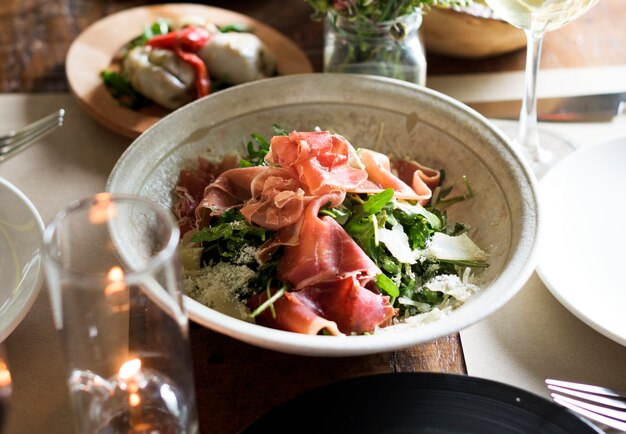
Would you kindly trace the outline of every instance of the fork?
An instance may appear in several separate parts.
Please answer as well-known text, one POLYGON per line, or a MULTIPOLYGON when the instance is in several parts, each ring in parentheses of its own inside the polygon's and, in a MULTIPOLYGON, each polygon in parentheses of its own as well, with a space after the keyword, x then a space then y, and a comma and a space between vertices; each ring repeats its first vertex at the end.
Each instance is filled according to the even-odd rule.
POLYGON ((551 379, 545 379, 548 389, 558 393, 551 393, 553 400, 557 403, 573 411, 590 419, 604 424, 610 427, 626 432, 626 393, 602 387, 562 381, 551 379))
POLYGON ((12 131, 8 133, 0 135, 0 162, 5 160, 25 149, 36 141, 56 128, 62 126, 65 114, 64 108, 59 110, 20 129, 12 131))

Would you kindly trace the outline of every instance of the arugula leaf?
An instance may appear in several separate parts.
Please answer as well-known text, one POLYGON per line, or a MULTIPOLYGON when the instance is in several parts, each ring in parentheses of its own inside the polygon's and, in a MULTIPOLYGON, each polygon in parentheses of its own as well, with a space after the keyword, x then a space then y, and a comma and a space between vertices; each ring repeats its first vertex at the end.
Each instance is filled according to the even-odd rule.
POLYGON ((327 215, 331 217, 336 220, 339 224, 343 226, 351 216, 352 214, 350 210, 346 208, 342 207, 330 208, 325 207, 319 210, 319 214, 327 215))
POLYGON ((247 258, 251 255, 244 255, 246 248, 257 248, 271 236, 271 232, 259 227, 249 224, 237 209, 232 209, 219 216, 213 218, 210 225, 203 228, 191 238, 193 242, 202 243, 204 250, 202 256, 202 260, 205 264, 214 263, 224 260, 233 263, 246 263, 254 268, 258 267, 256 260, 247 258))
POLYGON ((411 249, 422 249, 426 247, 426 243, 433 233, 441 228, 441 220, 435 215, 427 211, 420 205, 412 205, 400 202, 396 204, 393 214, 397 221, 403 226, 404 230, 408 237, 411 249))
POLYGON ((245 299, 249 298, 252 293, 258 293, 263 292, 264 288, 271 287, 276 281, 278 285, 282 285, 281 281, 277 279, 277 271, 281 255, 282 257, 282 251, 280 250, 274 254, 272 260, 261 265, 258 270, 257 275, 250 280, 249 285, 251 292, 247 294, 244 294, 245 299))
POLYGON ((289 134, 289 132, 278 124, 274 124, 273 123, 272 128, 274 135, 281 136, 288 136, 289 134))
POLYGON ((443 301, 444 294, 436 291, 433 291, 426 287, 425 287, 418 293, 417 293, 419 301, 422 301, 431 305, 432 306, 439 304, 443 301))
POLYGON ((150 25, 146 25, 141 35, 132 40, 126 45, 126 49, 129 50, 138 46, 143 46, 151 39, 155 36, 167 34, 171 31, 171 25, 169 21, 164 19, 159 19, 150 25))
MULTIPOLYGON (((240 160, 240 167, 264 166, 268 164, 265 161, 265 157, 268 153, 270 149, 270 142, 258 133, 252 133, 251 136, 253 140, 247 143, 247 149, 248 155, 240 160)), ((288 131, 277 124, 272 125, 273 134, 277 136, 280 135, 289 135, 288 131)))
POLYGON ((373 215, 381 211, 384 206, 391 201, 394 195, 394 189, 388 188, 381 192, 370 197, 367 201, 362 204, 363 212, 367 215, 373 215))
POLYGON ((384 273, 377 276, 376 281, 376 285, 384 292, 389 295, 393 297, 397 297, 401 294, 396 284, 388 277, 384 273))
POLYGON ((344 228, 349 233, 364 225, 369 225, 371 221, 368 217, 381 211, 383 207, 389 203, 392 199, 394 194, 394 189, 389 188, 379 193, 372 195, 365 201, 355 207, 352 217, 345 224, 344 228))
POLYGON ((101 72, 101 76, 105 85, 111 94, 118 102, 122 106, 133 109, 137 109, 151 104, 150 100, 134 89, 128 78, 121 74, 113 71, 103 70, 101 72))
MULTIPOLYGON (((378 247, 377 238, 378 222, 377 213, 384 212, 383 209, 392 201, 394 193, 393 189, 386 189, 381 192, 371 196, 366 201, 353 205, 352 214, 343 227, 346 231, 364 251, 366 254, 376 262, 378 258, 378 247)), ((356 202, 360 200, 355 197, 356 202)))
POLYGON ((253 318, 259 315, 268 308, 271 308, 274 319, 276 316, 273 306, 274 303, 287 292, 288 286, 284 285, 272 295, 269 287, 267 290, 268 299, 264 302, 252 312, 249 316, 253 318))
POLYGON ((240 167, 264 166, 268 164, 265 161, 265 157, 268 153, 270 149, 270 143, 263 137, 257 133, 252 133, 251 136, 254 140, 248 142, 247 145, 248 157, 240 159, 240 167))
POLYGON ((266 235, 266 230, 262 228, 250 225, 246 222, 241 220, 228 222, 217 225, 204 228, 192 237, 192 242, 212 242, 220 239, 229 240, 227 239, 243 238, 244 235, 249 234, 253 235, 262 241, 265 241, 266 235))
POLYGON ((252 31, 252 29, 247 25, 243 23, 234 23, 230 24, 218 26, 219 31, 223 33, 233 32, 242 33, 248 33, 252 31))
POLYGON ((451 205, 474 197, 474 193, 472 188, 466 175, 463 175, 462 178, 466 190, 465 194, 463 194, 448 198, 447 196, 452 191, 452 186, 445 189, 441 190, 434 204, 435 207, 447 207, 451 205))
POLYGON ((443 226, 440 218, 435 214, 427 210, 419 204, 414 204, 414 205, 404 202, 397 202, 395 205, 395 209, 402 215, 405 217, 405 221, 412 221, 416 220, 418 216, 423 217, 433 230, 440 230, 443 226))
POLYGON ((440 259, 439 258, 439 262, 441 262, 462 267, 485 268, 489 266, 488 261, 483 259, 467 260, 440 259))

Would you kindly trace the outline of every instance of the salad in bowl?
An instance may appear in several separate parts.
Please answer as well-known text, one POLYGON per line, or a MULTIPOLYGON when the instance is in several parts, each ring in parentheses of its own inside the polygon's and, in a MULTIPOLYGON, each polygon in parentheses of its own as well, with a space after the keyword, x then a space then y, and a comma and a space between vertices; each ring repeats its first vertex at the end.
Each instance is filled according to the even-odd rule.
POLYGON ((448 224, 445 208, 459 201, 472 199, 473 194, 468 179, 464 178, 465 193, 451 197, 451 188, 442 188, 443 172, 426 167, 413 160, 402 160, 368 149, 355 147, 343 136, 326 131, 289 132, 275 125, 271 141, 255 133, 244 158, 230 156, 219 162, 200 159, 197 170, 183 169, 175 189, 178 199, 173 207, 182 231, 181 253, 186 274, 185 288, 188 295, 209 307, 244 320, 296 333, 338 335, 375 333, 381 328, 402 322, 419 323, 444 315, 467 300, 479 287, 472 282, 473 272, 488 266, 487 254, 470 239, 463 224, 448 224))
POLYGON ((341 74, 305 74, 266 79, 229 88, 191 103, 165 117, 135 140, 115 165, 106 186, 109 192, 139 195, 158 202, 176 215, 182 231, 181 258, 185 269, 184 300, 191 321, 247 343, 282 352, 321 356, 350 356, 397 350, 455 333, 499 309, 522 287, 534 269, 539 222, 536 179, 505 136, 486 119, 452 98, 416 85, 382 77, 341 74))

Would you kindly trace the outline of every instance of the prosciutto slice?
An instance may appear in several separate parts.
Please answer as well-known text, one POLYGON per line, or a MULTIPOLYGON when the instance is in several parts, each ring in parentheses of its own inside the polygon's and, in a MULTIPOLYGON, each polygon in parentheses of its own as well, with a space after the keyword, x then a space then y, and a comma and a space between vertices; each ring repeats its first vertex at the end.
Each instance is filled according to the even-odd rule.
POLYGON ((319 209, 327 202, 335 205, 343 200, 343 195, 337 194, 329 194, 318 198, 307 206, 299 232, 299 244, 292 246, 287 246, 278 268, 278 277, 282 280, 290 283, 296 291, 311 286, 352 276, 364 285, 375 278, 381 271, 336 221, 329 216, 318 218, 319 209))
POLYGON ((173 210, 179 222, 181 231, 181 235, 194 227, 195 223, 195 210, 204 197, 205 187, 210 184, 223 172, 238 165, 238 159, 235 155, 230 155, 225 157, 220 163, 215 163, 201 157, 198 158, 198 169, 194 170, 186 169, 181 170, 175 190, 178 200, 175 205, 173 210))
POLYGON ((240 210, 246 220, 267 229, 275 231, 294 224, 300 219, 305 207, 314 197, 306 196, 296 174, 292 169, 278 168, 267 168, 252 179, 250 187, 252 197, 240 210))
MULTIPOLYGON (((258 323, 269 327, 309 334, 317 334, 324 328, 333 335, 369 332, 388 321, 395 313, 395 309, 389 304, 387 297, 371 291, 363 287, 355 277, 348 277, 320 285, 312 286, 298 292, 288 292, 274 303, 275 317, 268 308, 256 318, 258 323)), ((252 309, 267 299, 266 294, 254 296, 250 303, 252 309)))
MULTIPOLYGON (((333 335, 342 335, 337 325, 334 321, 327 320, 318 314, 319 309, 312 305, 310 301, 300 293, 287 292, 273 304, 276 316, 273 316, 270 308, 264 311, 256 317, 256 323, 269 327, 298 333, 314 335, 319 333, 324 329, 333 335)), ((248 302, 249 307, 253 310, 267 300, 267 295, 264 293, 260 295, 253 295, 248 302)))
POLYGON ((308 300, 312 305, 316 306, 322 317, 332 319, 337 325, 339 330, 347 334, 370 332, 390 319, 395 313, 395 309, 388 303, 388 297, 372 291, 363 287, 356 277, 351 276, 345 278, 310 287, 296 294, 302 299, 308 300))
POLYGON ((416 200, 423 204, 427 202, 432 196, 432 191, 420 177, 412 177, 412 185, 410 186, 392 173, 390 160, 388 156, 371 150, 362 149, 359 155, 371 181, 378 185, 381 189, 391 188, 396 192, 395 197, 407 200, 416 200))
POLYGON ((342 137, 326 131, 322 132, 298 132, 294 131, 288 136, 274 136, 271 141, 271 149, 265 160, 276 166, 295 168, 301 182, 308 187, 310 194, 315 195, 323 194, 333 191, 348 191, 359 186, 367 179, 368 173, 358 167, 352 167, 351 162, 357 154, 351 144, 342 137))
POLYGON ((206 210, 210 210, 211 215, 219 215, 231 208, 241 206, 245 202, 251 198, 250 186, 254 178, 262 172, 264 168, 260 166, 230 169, 224 172, 212 183, 206 187, 203 199, 196 209, 196 218, 198 222, 204 223, 203 217, 206 210))
POLYGON ((411 185, 415 189, 416 182, 423 182, 432 192, 441 182, 440 171, 423 165, 413 160, 407 160, 392 158, 391 160, 391 166, 397 173, 399 178, 404 182, 411 185), (419 177, 419 181, 415 180, 419 177))
POLYGON ((389 304, 387 297, 364 287, 382 272, 336 221, 329 216, 318 218, 319 210, 326 202, 335 206, 343 200, 343 194, 334 193, 318 197, 307 206, 299 231, 298 244, 286 247, 278 269, 278 277, 292 285, 293 289, 286 301, 274 305, 276 317, 265 315, 262 320, 268 325, 287 330, 301 330, 303 322, 307 320, 312 322, 307 329, 319 332, 320 318, 333 322, 342 333, 360 333, 371 331, 394 315, 395 311, 389 304))
POLYGON ((209 176, 199 171, 194 171, 183 169, 180 173, 178 182, 174 192, 178 198, 173 210, 179 224, 181 235, 193 228, 195 224, 195 211, 198 205, 204 196, 204 189, 206 185, 210 183, 209 176))

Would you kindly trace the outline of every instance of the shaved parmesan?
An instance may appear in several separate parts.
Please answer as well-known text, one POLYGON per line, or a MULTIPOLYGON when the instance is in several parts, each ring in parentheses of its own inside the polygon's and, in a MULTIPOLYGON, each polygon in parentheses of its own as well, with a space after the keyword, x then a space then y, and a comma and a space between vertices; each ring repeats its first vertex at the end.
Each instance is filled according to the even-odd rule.
POLYGON ((479 291, 479 287, 470 283, 465 283, 456 275, 440 275, 436 276, 427 282, 425 286, 432 291, 441 292, 463 302, 467 301, 473 293, 479 291))
POLYGON ((488 257, 486 253, 482 250, 464 233, 458 236, 451 236, 437 231, 433 236, 429 244, 426 255, 427 257, 441 260, 456 261, 486 261, 488 257))
POLYGON ((396 223, 391 230, 384 228, 378 229, 378 240, 384 244, 392 255, 401 263, 414 264, 416 263, 415 256, 409 244, 408 237, 404 231, 402 225, 396 223))
POLYGON ((251 322, 246 305, 239 300, 238 293, 246 288, 250 279, 255 276, 255 272, 245 265, 237 265, 224 262, 220 262, 212 266, 206 266, 199 270, 185 270, 183 281, 183 286, 186 294, 197 301, 217 311, 245 321, 251 322))

